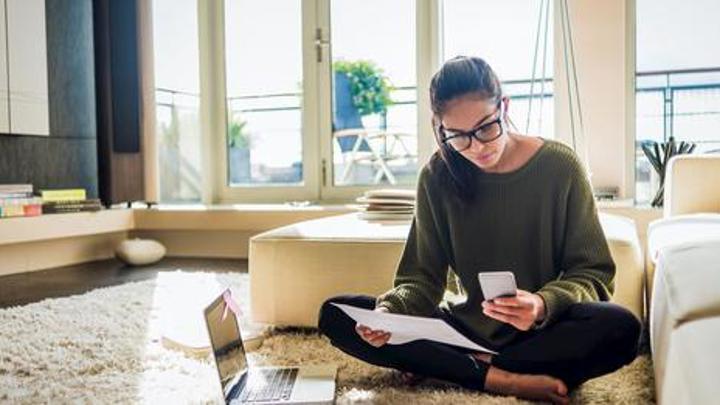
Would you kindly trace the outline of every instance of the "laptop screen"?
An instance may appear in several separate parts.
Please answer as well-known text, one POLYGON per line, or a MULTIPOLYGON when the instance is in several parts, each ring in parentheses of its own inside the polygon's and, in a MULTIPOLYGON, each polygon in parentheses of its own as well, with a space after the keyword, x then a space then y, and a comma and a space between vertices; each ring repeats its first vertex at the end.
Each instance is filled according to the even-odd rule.
POLYGON ((225 304, 223 299, 220 297, 206 309, 205 313, 208 330, 215 359, 220 377, 223 393, 226 398, 241 379, 247 371, 247 363, 237 319, 234 313, 231 310, 225 311, 225 304), (223 320, 224 313, 226 316, 223 320))

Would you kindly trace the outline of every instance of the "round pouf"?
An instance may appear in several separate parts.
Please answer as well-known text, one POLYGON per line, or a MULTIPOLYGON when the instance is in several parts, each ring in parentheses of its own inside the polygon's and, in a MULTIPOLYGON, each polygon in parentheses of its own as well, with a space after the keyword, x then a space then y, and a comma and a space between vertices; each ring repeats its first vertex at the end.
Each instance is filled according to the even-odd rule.
POLYGON ((166 248, 161 244, 155 240, 135 238, 123 241, 117 247, 115 251, 116 257, 120 260, 130 265, 137 266, 151 264, 157 262, 163 258, 166 252, 166 248))

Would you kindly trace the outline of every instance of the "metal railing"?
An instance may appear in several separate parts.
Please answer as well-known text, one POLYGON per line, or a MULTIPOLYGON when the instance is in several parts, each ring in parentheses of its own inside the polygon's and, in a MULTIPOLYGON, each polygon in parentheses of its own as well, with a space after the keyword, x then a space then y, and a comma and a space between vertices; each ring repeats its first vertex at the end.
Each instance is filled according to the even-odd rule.
MULTIPOLYGON (((636 136, 638 148, 636 157, 640 163, 644 158, 638 144, 645 139, 666 140, 672 137, 696 142, 706 150, 720 147, 720 125, 715 125, 713 120, 716 116, 720 124, 720 67, 710 68, 636 72, 637 119, 638 127, 649 123, 652 128, 663 128, 644 133, 639 130, 636 136), (710 120, 707 126, 710 133, 692 134, 689 125, 710 120)), ((281 112, 299 112, 302 107, 302 92, 297 92, 244 95, 228 98, 229 117, 236 113, 245 114, 273 114, 281 112)), ((177 108, 195 109, 199 116, 199 94, 162 88, 156 88, 158 107, 165 107, 173 111, 177 108)), ((404 86, 393 89, 391 96, 396 101, 389 106, 386 117, 392 117, 394 110, 416 104, 417 87, 412 86, 404 86)), ((514 80, 503 82, 504 87, 513 99, 526 100, 530 97, 529 91, 531 80, 514 80)), ((536 79, 535 87, 544 82, 546 89, 544 99, 553 99, 552 78, 536 79)), ((390 128, 404 125, 391 119, 385 123, 390 128)), ((299 120, 295 125, 292 130, 301 131, 299 120)), ((541 94, 535 93, 532 99, 539 99, 541 94)), ((409 125, 414 126, 416 122, 412 121, 409 125)))
MULTIPOLYGON (((720 115, 720 67, 711 68, 636 72, 637 82, 648 82, 654 79, 661 79, 652 84, 644 85, 638 83, 635 94, 655 94, 662 95, 663 103, 661 115, 653 116, 662 119, 664 141, 674 134, 674 128, 675 118, 679 116, 711 116, 720 115), (716 98, 710 99, 708 103, 714 105, 714 110, 676 112, 676 101, 679 95, 689 95, 706 96, 707 91, 717 91, 716 98), (691 80, 685 83, 673 83, 674 79, 683 76, 688 77, 693 75, 716 76, 716 79, 705 83, 691 80)), ((286 92, 237 96, 228 98, 231 112, 252 113, 270 113, 280 111, 287 111, 300 110, 302 92, 286 92), (249 107, 232 108, 238 102, 249 105, 249 107), (285 101, 284 103, 272 102, 272 100, 285 101), (252 101, 257 101, 256 106, 252 105, 252 101)), ((199 94, 162 88, 156 88, 157 93, 170 96, 170 102, 157 102, 158 106, 174 107, 183 104, 176 101, 179 97, 199 100, 199 94)), ((512 80, 503 83, 506 88, 516 88, 529 87, 531 80, 512 80)), ((389 106, 390 111, 396 107, 415 104, 417 99, 404 97, 389 106)), ((393 94, 405 92, 414 95, 417 89, 413 86, 401 86, 393 89, 393 94)), ((518 92, 510 95, 515 99, 526 99, 530 97, 529 93, 518 92)), ((536 83, 543 82, 552 84, 552 78, 537 79, 536 83)), ((552 98, 554 94, 550 91, 544 94, 544 98, 552 98)), ((535 93, 532 98, 540 98, 539 94, 535 93)), ((637 138, 641 139, 646 136, 642 135, 637 138)), ((720 141, 720 133, 717 140, 720 141)))
POLYGON ((683 128, 676 128, 676 117, 692 117, 696 119, 718 116, 720 121, 720 67, 710 68, 636 72, 637 83, 636 94, 649 96, 648 98, 655 94, 662 103, 660 114, 654 114, 638 115, 637 119, 656 119, 662 121, 662 134, 637 134, 635 138, 639 141, 646 139, 653 139, 667 141, 671 136, 699 143, 720 143, 720 127, 715 127, 714 139, 693 139, 693 135, 683 133, 683 128), (688 97, 703 105, 703 109, 695 108, 678 111, 678 100, 684 97, 688 97), (648 82, 645 86, 640 82, 648 82))

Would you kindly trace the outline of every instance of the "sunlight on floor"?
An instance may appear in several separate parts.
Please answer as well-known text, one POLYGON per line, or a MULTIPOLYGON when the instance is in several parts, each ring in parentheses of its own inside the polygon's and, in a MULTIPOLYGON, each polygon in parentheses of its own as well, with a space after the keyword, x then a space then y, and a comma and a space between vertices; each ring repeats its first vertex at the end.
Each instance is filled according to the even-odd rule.
MULTIPOLYGON (((204 308, 208 305, 229 286, 228 276, 211 273, 174 271, 159 273, 156 279, 156 286, 153 293, 152 307, 147 320, 147 333, 144 352, 141 358, 149 360, 159 355, 162 350, 169 349, 175 351, 183 360, 204 359, 211 362, 208 336, 203 313, 204 308)), ((157 378, 163 378, 165 387, 174 385, 166 379, 171 378, 166 371, 160 375, 158 370, 143 367, 144 371, 140 379, 138 388, 140 398, 158 398, 153 391, 157 384, 157 378)), ((247 300, 241 299, 249 294, 234 287, 231 290, 240 307, 242 312, 247 312, 247 300)), ((242 328, 251 331, 256 331, 245 321, 241 320, 242 328)), ((180 376, 179 382, 186 380, 180 376)), ((221 387, 217 384, 218 394, 221 387)), ((213 375, 215 371, 213 363, 213 375)))

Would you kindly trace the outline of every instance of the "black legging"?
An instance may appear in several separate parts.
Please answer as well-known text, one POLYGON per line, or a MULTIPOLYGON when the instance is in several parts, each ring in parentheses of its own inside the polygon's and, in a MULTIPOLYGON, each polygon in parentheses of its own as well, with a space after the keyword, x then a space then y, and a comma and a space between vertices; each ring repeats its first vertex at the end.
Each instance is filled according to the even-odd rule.
MULTIPOLYGON (((507 371, 526 374, 545 374, 561 379, 571 389, 588 380, 611 372, 631 362, 637 354, 641 325, 631 312, 615 304, 598 302, 574 304, 554 323, 542 329, 523 332, 511 343, 498 350, 499 354, 492 357, 492 365, 507 371)), ((319 318, 319 328, 330 340, 333 345, 350 355, 372 364, 456 383, 467 388, 482 390, 489 365, 472 357, 469 350, 427 340, 419 340, 397 345, 387 344, 377 348, 364 341, 355 331, 356 322, 332 303, 345 304, 367 309, 375 308, 375 298, 368 296, 357 296, 345 295, 329 299, 321 307, 319 318)), ((447 312, 438 309, 434 316, 442 319, 479 344, 489 346, 470 336, 447 312)))

